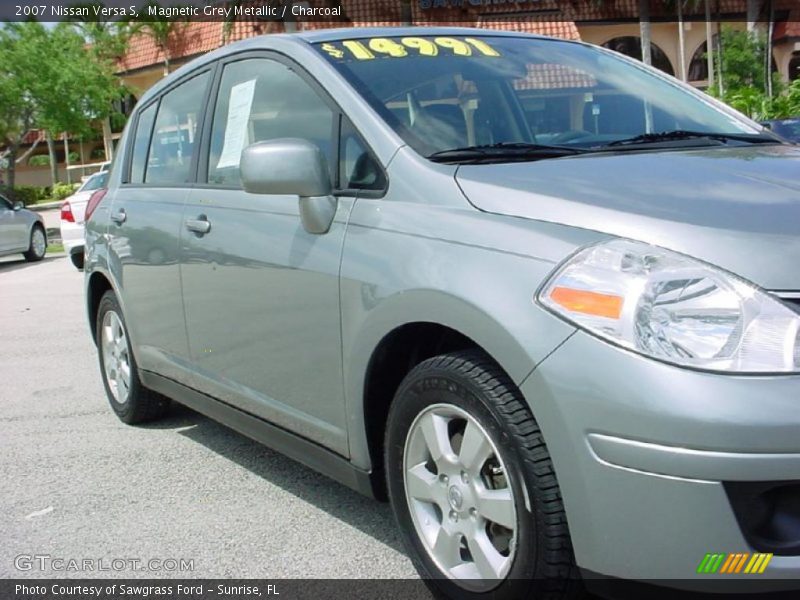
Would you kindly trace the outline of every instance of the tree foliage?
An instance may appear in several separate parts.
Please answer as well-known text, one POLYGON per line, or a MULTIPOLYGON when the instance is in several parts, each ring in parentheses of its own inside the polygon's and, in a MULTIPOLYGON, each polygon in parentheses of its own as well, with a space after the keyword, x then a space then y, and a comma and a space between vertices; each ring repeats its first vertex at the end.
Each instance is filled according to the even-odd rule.
MULTIPOLYGON (((141 20, 136 25, 136 31, 151 38, 153 42, 162 52, 164 56, 164 75, 168 74, 170 69, 171 53, 170 43, 173 38, 177 39, 188 23, 188 18, 168 17, 156 9, 152 17, 149 8, 158 9, 162 7, 156 0, 151 0, 141 10, 141 20)), ((171 8, 175 9, 184 5, 170 4, 171 8)))
MULTIPOLYGON (((61 23, 51 29, 32 21, 16 23, 7 23, 0 33, 0 117, 6 141, 19 145, 20 137, 31 127, 43 129, 48 133, 48 144, 53 155, 52 140, 63 132, 75 135, 82 135, 91 133, 93 121, 107 117, 112 109, 112 101, 120 97, 122 90, 114 75, 111 62, 95 54, 78 31, 70 23, 61 23)), ((52 164, 54 179, 58 176, 52 164)))
POLYGON ((756 31, 751 32, 734 30, 725 26, 721 36, 721 52, 714 54, 715 65, 722 72, 722 94, 718 85, 708 91, 723 100, 737 110, 756 120, 784 118, 800 114, 800 82, 796 82, 788 87, 780 81, 780 76, 776 73, 772 74, 772 98, 767 91, 766 57, 768 44, 764 35, 756 31))

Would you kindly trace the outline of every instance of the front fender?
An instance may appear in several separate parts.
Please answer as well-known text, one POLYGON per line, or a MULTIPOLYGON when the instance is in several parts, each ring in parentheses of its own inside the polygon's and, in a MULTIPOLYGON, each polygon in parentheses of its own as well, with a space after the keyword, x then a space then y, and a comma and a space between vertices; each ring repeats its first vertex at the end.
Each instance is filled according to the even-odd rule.
POLYGON ((381 256, 403 257, 398 260, 388 260, 379 271, 369 267, 369 263, 347 260, 354 240, 351 236, 345 251, 342 281, 342 319, 344 379, 351 459, 360 468, 371 469, 363 407, 366 376, 373 354, 383 339, 397 328, 410 323, 428 322, 445 326, 471 339, 494 359, 516 383, 522 382, 534 367, 574 332, 574 328, 537 306, 533 298, 538 285, 552 271, 553 263, 529 257, 427 239, 422 240, 386 231, 374 230, 367 236, 359 236, 369 249, 381 248, 381 256), (416 261, 411 258, 418 250, 425 259, 416 261))

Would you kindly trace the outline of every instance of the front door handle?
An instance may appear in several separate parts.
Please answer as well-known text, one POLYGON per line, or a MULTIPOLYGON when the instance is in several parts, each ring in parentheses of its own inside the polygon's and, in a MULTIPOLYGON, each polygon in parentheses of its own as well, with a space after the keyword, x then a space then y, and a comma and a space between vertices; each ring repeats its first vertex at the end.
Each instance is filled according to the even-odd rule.
POLYGON ((110 219, 118 225, 122 224, 126 221, 127 217, 126 213, 124 209, 120 209, 119 211, 110 215, 110 219))
POLYGON ((186 228, 190 231, 200 235, 203 235, 209 232, 211 228, 211 224, 207 219, 206 215, 200 215, 195 219, 186 219, 186 228))

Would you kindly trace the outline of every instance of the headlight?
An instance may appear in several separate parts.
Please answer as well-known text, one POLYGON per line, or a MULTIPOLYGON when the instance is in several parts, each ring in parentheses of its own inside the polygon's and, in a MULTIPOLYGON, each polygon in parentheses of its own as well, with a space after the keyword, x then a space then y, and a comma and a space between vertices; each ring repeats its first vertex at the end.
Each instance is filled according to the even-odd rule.
POLYGON ((712 266, 676 253, 642 243, 624 240, 615 240, 584 249, 567 261, 548 281, 539 294, 539 302, 572 323, 598 336, 647 356, 675 364, 708 370, 743 373, 784 372, 800 372, 800 315, 751 284, 712 266))

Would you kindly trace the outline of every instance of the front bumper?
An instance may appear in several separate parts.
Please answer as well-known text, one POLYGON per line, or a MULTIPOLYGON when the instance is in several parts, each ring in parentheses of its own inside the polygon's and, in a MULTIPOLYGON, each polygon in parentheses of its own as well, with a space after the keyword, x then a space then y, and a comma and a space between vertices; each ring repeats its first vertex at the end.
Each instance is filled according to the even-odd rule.
POLYGON ((677 587, 693 588, 696 582, 720 579, 784 580, 780 587, 800 587, 800 553, 773 557, 763 574, 697 574, 698 567, 707 553, 752 553, 760 550, 752 547, 729 498, 731 482, 800 482, 800 376, 751 377, 719 375, 683 369, 653 361, 611 345, 579 331, 534 370, 521 387, 544 433, 563 495, 577 562, 582 569, 606 576, 648 581, 672 580, 677 587))

